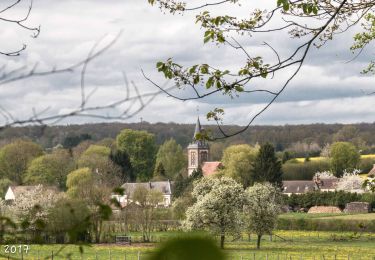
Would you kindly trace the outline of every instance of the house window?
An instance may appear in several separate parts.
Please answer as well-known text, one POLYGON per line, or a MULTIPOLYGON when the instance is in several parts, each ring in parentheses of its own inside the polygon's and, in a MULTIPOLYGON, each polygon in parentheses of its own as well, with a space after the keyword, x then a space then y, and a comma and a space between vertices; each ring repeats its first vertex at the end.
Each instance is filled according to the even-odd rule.
POLYGON ((195 152, 191 152, 191 166, 196 166, 196 153, 195 152))

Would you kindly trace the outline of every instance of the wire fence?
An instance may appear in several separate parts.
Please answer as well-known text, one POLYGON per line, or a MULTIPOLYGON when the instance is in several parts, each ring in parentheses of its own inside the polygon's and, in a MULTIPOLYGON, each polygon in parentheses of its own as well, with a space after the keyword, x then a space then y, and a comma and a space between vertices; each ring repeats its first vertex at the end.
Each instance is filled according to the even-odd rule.
MULTIPOLYGON (((136 252, 118 252, 109 250, 106 252, 88 252, 80 254, 58 254, 52 251, 50 253, 43 251, 24 255, 16 254, 2 255, 0 259, 27 260, 60 260, 64 259, 79 260, 147 260, 151 253, 138 251, 136 252)), ((248 252, 240 255, 236 254, 227 254, 227 260, 375 260, 375 256, 366 256, 359 254, 352 254, 348 255, 340 254, 318 254, 314 255, 294 254, 273 253, 257 252, 248 252)))
POLYGON ((81 253, 77 252, 72 253, 60 253, 52 251, 51 252, 41 251, 31 252, 27 254, 23 254, 17 253, 13 254, 1 255, 0 259, 16 260, 77 260, 147 260, 151 253, 138 251, 136 252, 121 252, 109 250, 106 252, 85 252, 81 253))
POLYGON ((228 256, 226 260, 375 260, 375 256, 366 256, 359 254, 321 254, 317 253, 316 255, 292 254, 274 253, 270 253, 248 252, 250 253, 243 254, 239 256, 238 255, 228 256))

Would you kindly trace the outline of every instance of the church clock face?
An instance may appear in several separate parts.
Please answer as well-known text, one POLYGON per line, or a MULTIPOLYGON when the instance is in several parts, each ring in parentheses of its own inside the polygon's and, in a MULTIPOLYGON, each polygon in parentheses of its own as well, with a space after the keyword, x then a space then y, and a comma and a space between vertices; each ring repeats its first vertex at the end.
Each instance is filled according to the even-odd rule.
POLYGON ((196 152, 191 152, 191 166, 196 166, 196 152))

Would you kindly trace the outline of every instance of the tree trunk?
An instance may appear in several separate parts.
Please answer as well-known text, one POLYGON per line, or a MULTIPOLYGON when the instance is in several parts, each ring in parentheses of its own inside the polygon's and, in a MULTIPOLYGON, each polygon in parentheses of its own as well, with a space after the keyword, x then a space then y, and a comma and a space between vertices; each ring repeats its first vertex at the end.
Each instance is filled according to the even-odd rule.
POLYGON ((258 233, 257 238, 257 249, 260 249, 260 244, 262 235, 259 235, 258 233))
POLYGON ((225 235, 222 233, 220 237, 220 245, 221 249, 225 249, 224 248, 225 235))

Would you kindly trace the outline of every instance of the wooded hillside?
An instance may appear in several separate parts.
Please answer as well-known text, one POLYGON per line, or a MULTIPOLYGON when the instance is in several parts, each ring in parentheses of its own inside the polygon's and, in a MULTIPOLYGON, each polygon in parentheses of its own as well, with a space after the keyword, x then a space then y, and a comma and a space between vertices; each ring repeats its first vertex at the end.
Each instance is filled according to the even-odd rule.
MULTIPOLYGON (((327 143, 331 143, 335 141, 348 141, 352 142, 362 149, 362 153, 371 152, 374 145, 375 147, 375 123, 364 123, 351 125, 333 124, 290 125, 280 126, 253 126, 246 132, 240 135, 221 141, 224 146, 232 144, 244 143, 251 144, 270 142, 274 145, 277 151, 288 150, 304 153, 308 151, 321 150, 327 143)), ((152 124, 144 122, 142 123, 106 123, 60 126, 49 126, 45 127, 37 126, 33 126, 10 128, 4 130, 0 132, 0 141, 1 145, 8 143, 11 140, 17 138, 28 138, 40 144, 45 148, 50 148, 59 144, 63 145, 73 139, 81 138, 85 139, 90 138, 94 141, 98 141, 107 138, 115 138, 118 133, 123 129, 127 128, 137 130, 145 130, 156 135, 156 144, 160 144, 170 138, 174 138, 184 149, 188 144, 193 136, 194 124, 188 124, 162 123, 152 124)), ((224 126, 228 131, 239 129, 239 126, 224 126)), ((216 130, 214 126, 206 126, 206 128, 216 130)))

